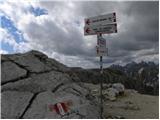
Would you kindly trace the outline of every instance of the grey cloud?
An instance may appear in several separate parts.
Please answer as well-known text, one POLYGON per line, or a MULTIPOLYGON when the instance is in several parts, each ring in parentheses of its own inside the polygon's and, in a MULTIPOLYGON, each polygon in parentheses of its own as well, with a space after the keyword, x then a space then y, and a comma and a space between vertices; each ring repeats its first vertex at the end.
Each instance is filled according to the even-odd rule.
MULTIPOLYGON (((108 44, 109 50, 109 57, 104 57, 104 61, 105 65, 111 64, 120 61, 124 63, 137 59, 142 56, 158 54, 158 50, 159 28, 158 29, 159 24, 158 1, 143 1, 137 2, 131 1, 126 2, 118 1, 120 2, 113 1, 115 2, 103 1, 94 1, 90 2, 88 1, 84 2, 81 1, 77 2, 73 2, 75 8, 69 8, 69 11, 74 13, 72 17, 75 18, 71 23, 64 20, 63 22, 64 26, 61 26, 67 28, 67 33, 56 23, 60 21, 45 20, 43 24, 44 25, 40 25, 35 22, 30 23, 25 30, 34 43, 41 45, 43 50, 49 53, 56 52, 60 54, 64 54, 66 56, 76 56, 82 58, 79 66, 83 66, 83 60, 93 63, 96 67, 99 60, 95 56, 95 45, 87 46, 84 39, 90 39, 84 36, 76 27, 81 27, 82 23, 84 22, 84 18, 112 12, 117 12, 118 33, 109 35, 103 35, 106 39, 108 44), (152 52, 148 50, 153 49, 152 52), (147 50, 144 52, 141 50, 147 50), (136 57, 134 56, 136 52, 136 57)), ((40 5, 45 8, 49 11, 56 11, 57 8, 66 8, 66 2, 53 2, 49 1, 45 2, 40 2, 40 5)), ((61 11, 65 13, 67 11, 61 11)), ((79 29, 82 31, 84 29, 79 29)), ((87 62, 84 63, 87 64, 87 62)))
MULTIPOLYGON (((117 36, 110 40, 112 42, 110 47, 111 52, 113 49, 113 55, 114 53, 118 55, 116 52, 118 50, 120 54, 120 55, 124 56, 120 53, 126 53, 124 50, 128 51, 128 54, 130 54, 129 50, 130 51, 136 51, 138 50, 156 47, 158 47, 158 30, 159 32, 158 25, 158 2, 153 2, 150 1, 146 2, 119 2, 121 3, 113 2, 98 2, 100 4, 97 4, 97 2, 90 3, 91 5, 84 3, 82 4, 86 4, 83 7, 83 12, 88 11, 90 10, 88 10, 84 9, 87 7, 87 9, 88 9, 92 6, 92 8, 99 9, 100 12, 103 13, 111 8, 121 14, 116 16, 120 16, 119 21, 124 23, 122 24, 125 26, 122 26, 117 30, 120 31, 117 36), (123 16, 126 16, 133 19, 133 21, 129 21, 128 19, 124 19, 123 16), (123 33, 122 34, 121 29, 123 29, 126 28, 126 31, 123 33), (104 8, 108 6, 107 5, 111 7, 109 7, 105 9, 104 8), (118 9, 118 5, 119 3, 120 7, 118 9), (122 13, 119 12, 122 10, 122 13), (101 6, 100 8, 97 6, 101 6)), ((98 13, 98 12, 91 9, 89 14, 98 13)), ((106 39, 108 39, 107 36, 106 39)))

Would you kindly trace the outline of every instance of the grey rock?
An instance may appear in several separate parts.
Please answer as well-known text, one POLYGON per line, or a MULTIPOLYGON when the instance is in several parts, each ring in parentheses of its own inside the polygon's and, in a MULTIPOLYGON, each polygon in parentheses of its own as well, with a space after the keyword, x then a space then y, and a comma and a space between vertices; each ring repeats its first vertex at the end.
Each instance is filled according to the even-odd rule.
POLYGON ((38 72, 36 73, 40 72, 52 70, 62 71, 65 72, 69 70, 70 69, 66 66, 53 59, 49 58, 44 54, 38 51, 33 50, 31 51, 30 51, 24 54, 19 54, 21 53, 13 55, 8 55, 8 58, 23 66, 31 72, 38 72))
POLYGON ((16 82, 12 83, 9 83, 2 86, 2 91, 9 90, 25 91, 29 91, 33 93, 42 92, 42 91, 51 90, 51 91, 55 89, 58 85, 62 85, 72 81, 70 79, 70 77, 66 74, 60 72, 52 71, 51 72, 40 74, 35 74, 30 77, 26 79, 20 80, 16 82))
POLYGON ((36 57, 35 58, 34 54, 30 53, 27 53, 25 54, 18 55, 8 56, 9 58, 10 59, 17 63, 18 64, 24 67, 31 72, 36 72, 36 73, 45 71, 49 70, 48 71, 52 69, 47 66, 36 57))
POLYGON ((62 87, 57 90, 57 92, 63 92, 64 91, 77 94, 79 96, 83 96, 81 97, 88 95, 89 93, 88 89, 83 86, 81 86, 76 83, 68 83, 62 86, 62 87))
POLYGON ((59 71, 66 72, 70 70, 71 69, 66 66, 51 58, 49 58, 45 60, 45 64, 51 68, 59 71))
POLYGON ((16 119, 20 117, 26 108, 29 103, 30 99, 32 98, 33 94, 28 92, 23 92, 9 91, 5 91, 7 92, 3 92, 1 98, 2 96, 1 103, 2 103, 1 108, 1 116, 3 120, 3 118, 7 119, 5 118, 10 119, 16 119))
POLYGON ((25 69, 21 68, 15 64, 11 62, 3 62, 1 67, 2 67, 1 71, 2 69, 2 80, 1 78, 2 82, 2 83, 10 81, 13 81, 18 78, 26 76, 27 72, 25 69))
POLYGON ((104 91, 104 95, 106 95, 106 98, 112 101, 116 100, 116 96, 117 96, 119 92, 115 89, 113 88, 108 88, 108 89, 104 91))
POLYGON ((124 93, 125 89, 124 85, 120 83, 114 83, 112 86, 112 88, 116 89, 118 92, 119 93, 124 93))

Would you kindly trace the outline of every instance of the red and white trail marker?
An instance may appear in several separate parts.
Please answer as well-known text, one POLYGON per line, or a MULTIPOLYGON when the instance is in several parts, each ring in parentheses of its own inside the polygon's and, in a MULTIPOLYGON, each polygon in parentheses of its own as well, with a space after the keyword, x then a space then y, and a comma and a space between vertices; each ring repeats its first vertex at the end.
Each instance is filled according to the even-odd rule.
POLYGON ((51 111, 53 111, 57 113, 57 114, 64 115, 68 112, 69 112, 70 108, 68 108, 72 105, 72 101, 69 101, 65 102, 60 102, 53 105, 49 105, 50 112, 51 111))

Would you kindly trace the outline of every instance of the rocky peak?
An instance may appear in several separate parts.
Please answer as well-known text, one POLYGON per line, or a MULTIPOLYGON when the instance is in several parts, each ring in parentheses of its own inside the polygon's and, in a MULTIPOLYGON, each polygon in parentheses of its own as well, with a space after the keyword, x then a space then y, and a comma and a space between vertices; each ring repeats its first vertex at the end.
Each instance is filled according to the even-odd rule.
POLYGON ((59 118, 64 118, 68 119, 73 118, 99 118, 99 109, 97 101, 95 101, 94 97, 91 95, 89 90, 85 87, 84 87, 83 83, 76 83, 73 81, 76 75, 74 77, 68 73, 69 68, 66 66, 53 59, 49 58, 44 54, 40 52, 33 50, 23 54, 21 53, 9 55, 1 55, 2 71, 2 80, 1 84, 2 98, 1 104, 2 104, 1 110, 1 114, 2 118, 10 118, 14 119, 19 118, 30 118, 35 119, 50 118, 54 119, 59 118))

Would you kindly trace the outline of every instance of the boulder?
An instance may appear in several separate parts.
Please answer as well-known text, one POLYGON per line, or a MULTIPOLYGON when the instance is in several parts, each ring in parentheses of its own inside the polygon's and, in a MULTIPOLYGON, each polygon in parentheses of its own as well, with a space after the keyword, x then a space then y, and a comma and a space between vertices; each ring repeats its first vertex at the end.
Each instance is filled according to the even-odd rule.
POLYGON ((112 86, 112 88, 116 89, 120 95, 123 94, 124 94, 125 88, 123 84, 119 83, 114 83, 112 86))
POLYGON ((124 89, 125 91, 124 86, 124 85, 120 83, 113 83, 115 84, 110 85, 112 84, 105 85, 105 89, 103 89, 105 97, 110 100, 112 101, 116 100, 116 97, 120 95, 123 95, 124 93, 124 89), (109 87, 111 88, 108 88, 109 87), (109 89, 106 89, 107 88, 109 89))
POLYGON ((117 96, 119 92, 115 89, 113 88, 108 88, 108 89, 104 91, 104 95, 106 95, 106 98, 112 101, 116 100, 116 96, 117 96))

